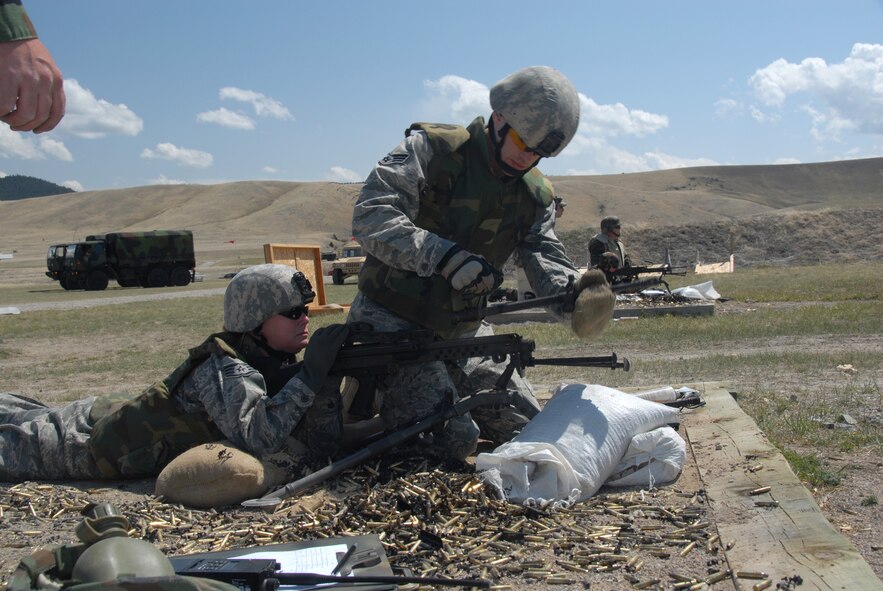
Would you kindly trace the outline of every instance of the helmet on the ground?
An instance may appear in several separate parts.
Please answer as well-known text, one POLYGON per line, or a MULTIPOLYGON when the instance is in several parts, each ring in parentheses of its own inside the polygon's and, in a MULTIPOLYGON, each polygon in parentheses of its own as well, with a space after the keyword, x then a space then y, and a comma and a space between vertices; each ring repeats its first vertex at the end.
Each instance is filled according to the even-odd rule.
POLYGON ((622 226, 619 218, 615 216, 609 216, 602 219, 600 226, 602 231, 607 231, 622 226))
POLYGON ((620 260, 618 255, 612 252, 605 252, 600 257, 598 268, 605 271, 612 271, 620 269, 620 260))
POLYGON ((225 291, 224 308, 224 329, 234 332, 248 332, 255 329, 271 316, 301 306, 305 306, 314 300, 315 294, 309 281, 303 274, 290 266, 281 264, 263 264, 247 268, 236 274, 225 291))
POLYGON ((572 83, 560 71, 544 66, 533 66, 514 72, 494 85, 490 91, 490 103, 493 110, 500 113, 531 150, 544 157, 557 156, 576 134, 579 121, 580 106, 578 94, 572 83))

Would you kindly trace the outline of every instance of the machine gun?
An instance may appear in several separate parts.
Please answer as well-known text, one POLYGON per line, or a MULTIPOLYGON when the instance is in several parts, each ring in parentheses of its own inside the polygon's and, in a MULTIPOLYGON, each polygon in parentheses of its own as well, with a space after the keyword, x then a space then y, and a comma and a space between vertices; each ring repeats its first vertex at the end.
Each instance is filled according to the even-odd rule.
POLYGON ((489 357, 500 364, 508 358, 508 364, 492 389, 480 391, 440 411, 390 433, 366 445, 357 451, 260 498, 247 500, 241 504, 246 507, 272 508, 284 500, 390 449, 454 417, 463 415, 480 406, 512 405, 531 419, 539 410, 523 398, 520 392, 506 388, 515 370, 522 376, 525 367, 541 365, 559 365, 630 370, 628 360, 618 358, 614 352, 611 356, 546 358, 538 359, 533 356, 535 342, 513 333, 446 340, 438 340, 432 331, 423 330, 376 333, 366 323, 355 323, 348 341, 340 350, 331 370, 332 375, 351 376, 359 380, 359 390, 353 403, 361 405, 360 411, 367 415, 373 403, 374 385, 377 378, 397 372, 401 366, 436 361, 456 361, 471 357, 489 357))
POLYGON ((523 375, 524 368, 536 365, 563 365, 587 367, 628 368, 628 359, 618 360, 616 355, 596 357, 577 357, 538 359, 533 356, 535 345, 534 341, 513 333, 443 340, 437 338, 433 331, 426 329, 376 333, 368 323, 354 323, 330 370, 331 375, 354 377, 358 382, 358 389, 348 413, 357 418, 367 419, 372 416, 373 399, 377 380, 397 372, 402 366, 438 361, 449 361, 454 362, 471 357, 489 357, 499 364, 509 359, 504 381, 495 388, 503 391, 514 370, 523 375))

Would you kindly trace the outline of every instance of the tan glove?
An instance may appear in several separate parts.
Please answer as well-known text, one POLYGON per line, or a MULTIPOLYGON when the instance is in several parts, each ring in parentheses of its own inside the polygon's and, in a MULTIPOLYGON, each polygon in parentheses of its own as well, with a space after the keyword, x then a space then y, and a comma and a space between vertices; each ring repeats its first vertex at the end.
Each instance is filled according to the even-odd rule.
POLYGON ((572 317, 572 328, 575 334, 581 338, 591 339, 599 335, 607 326, 613 315, 615 296, 610 288, 603 272, 597 269, 592 269, 583 274, 575 285, 577 296, 572 317))

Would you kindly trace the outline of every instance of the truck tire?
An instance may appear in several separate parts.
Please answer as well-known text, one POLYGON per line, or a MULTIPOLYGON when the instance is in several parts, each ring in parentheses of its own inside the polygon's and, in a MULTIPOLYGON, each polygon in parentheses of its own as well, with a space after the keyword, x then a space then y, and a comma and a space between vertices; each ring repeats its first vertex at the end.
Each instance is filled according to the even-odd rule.
POLYGON ((343 285, 345 277, 343 271, 338 268, 337 269, 333 269, 332 274, 333 285, 343 285))
POLYGON ((64 290, 69 290, 74 289, 67 277, 63 276, 59 278, 59 282, 61 286, 64 290))
POLYGON ((147 287, 152 288, 163 287, 169 284, 169 275, 165 268, 159 267, 155 267, 148 272, 147 279, 147 287))
POLYGON ((89 273, 84 282, 84 286, 87 291, 99 291, 104 290, 107 288, 109 281, 107 274, 102 271, 94 271, 89 273))
POLYGON ((172 285, 179 286, 186 286, 191 282, 192 276, 190 271, 184 267, 179 266, 172 269, 170 277, 170 281, 172 285))

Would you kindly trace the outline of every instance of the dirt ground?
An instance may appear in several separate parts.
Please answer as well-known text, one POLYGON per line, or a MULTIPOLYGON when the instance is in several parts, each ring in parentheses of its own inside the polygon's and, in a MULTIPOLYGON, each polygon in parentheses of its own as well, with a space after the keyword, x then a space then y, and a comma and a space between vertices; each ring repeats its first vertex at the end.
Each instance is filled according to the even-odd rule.
MULTIPOLYGON (((164 553, 179 554, 213 550, 223 546, 238 547, 356 533, 379 533, 392 541, 388 551, 392 562, 428 576, 481 576, 490 578, 503 588, 550 588, 608 590, 627 588, 658 579, 660 584, 646 588, 673 589, 680 581, 671 575, 700 579, 726 567, 718 550, 723 541, 712 541, 713 527, 697 533, 697 548, 681 557, 681 547, 668 548, 655 556, 616 541, 621 555, 642 559, 640 570, 629 569, 616 562, 585 562, 577 552, 580 545, 557 537, 551 530, 591 532, 597 537, 604 536, 603 526, 619 532, 678 530, 680 525, 709 519, 702 483, 690 458, 680 480, 651 492, 602 490, 587 507, 570 514, 531 513, 511 506, 499 506, 482 493, 462 494, 472 477, 468 466, 443 468, 445 487, 462 493, 438 499, 439 506, 420 506, 420 511, 435 513, 440 521, 423 520, 425 529, 441 528, 478 519, 484 532, 504 532, 493 544, 445 559, 419 543, 418 533, 407 521, 416 508, 401 501, 382 527, 342 517, 355 512, 345 502, 376 484, 377 494, 393 497, 401 494, 401 480, 419 489, 433 468, 405 461, 397 478, 390 478, 389 464, 374 464, 373 472, 387 474, 385 483, 370 471, 356 470, 327 493, 309 496, 300 502, 287 504, 273 515, 236 508, 201 513, 167 505, 152 497, 153 480, 107 483, 26 484, 21 486, 0 486, 0 580, 5 580, 19 559, 44 544, 74 542, 73 528, 80 519, 78 512, 87 502, 111 502, 132 519, 135 533, 155 543, 164 553), (512 563, 547 566, 557 573, 551 580, 517 571, 511 564, 487 565, 503 556, 512 556, 512 563), (507 538, 506 530, 521 518, 548 526, 523 529, 507 538), (543 541, 526 543, 523 535, 535 536, 543 541), (660 516, 682 514, 688 517, 668 519, 660 516), (463 502, 473 497, 481 508, 463 502)), ((824 458, 842 477, 841 485, 832 489, 811 491, 829 522, 854 544, 879 578, 883 579, 883 553, 878 525, 883 519, 882 506, 861 503, 871 495, 883 501, 883 459, 877 456, 861 457, 851 454, 824 458)), ((853 338, 819 336, 807 339, 774 339, 763 346, 804 351, 832 348, 880 351, 883 347, 883 334, 853 338)), ((840 383, 843 376, 833 369, 809 384, 805 375, 778 375, 776 384, 784 391, 798 385, 823 391, 840 383)), ((749 314, 759 305, 731 301, 717 303, 715 314, 749 314)), ((676 360, 707 355, 708 351, 699 343, 694 347, 661 353, 676 360)), ((632 362, 660 358, 660 351, 651 348, 628 351, 632 362)), ((879 400, 869 402, 864 420, 882 420, 879 400)), ((717 378, 735 385, 751 382, 756 376, 733 374, 717 378)), ((871 368, 863 378, 881 384, 883 368, 871 368)), ((541 393, 555 384, 533 383, 541 393)), ((771 308, 806 304, 763 304, 771 308)), ((718 582, 714 589, 734 588, 718 582)))

